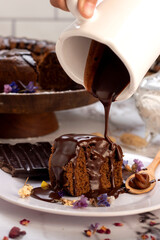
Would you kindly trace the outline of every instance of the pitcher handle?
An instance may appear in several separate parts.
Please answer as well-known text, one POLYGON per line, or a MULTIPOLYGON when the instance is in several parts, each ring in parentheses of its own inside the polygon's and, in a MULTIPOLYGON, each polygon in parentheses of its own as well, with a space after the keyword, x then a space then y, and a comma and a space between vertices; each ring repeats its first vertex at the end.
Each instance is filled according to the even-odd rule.
POLYGON ((77 19, 81 21, 87 21, 93 18, 94 17, 95 17, 97 11, 95 8, 95 10, 93 15, 94 16, 89 19, 83 17, 79 12, 77 7, 78 3, 78 0, 66 0, 66 3, 69 10, 72 14, 77 19))

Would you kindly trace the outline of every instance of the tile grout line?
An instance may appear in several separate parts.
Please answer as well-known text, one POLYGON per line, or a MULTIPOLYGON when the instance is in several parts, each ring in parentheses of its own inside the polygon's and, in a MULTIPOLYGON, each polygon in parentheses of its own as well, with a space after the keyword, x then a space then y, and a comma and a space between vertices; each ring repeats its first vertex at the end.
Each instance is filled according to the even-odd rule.
POLYGON ((54 19, 57 20, 58 18, 58 13, 56 9, 56 8, 53 9, 54 19))
POLYGON ((16 32, 16 20, 14 19, 12 19, 11 24, 12 24, 11 27, 11 35, 14 36, 15 36, 16 32))
POLYGON ((55 20, 57 22, 67 21, 69 22, 74 20, 74 18, 59 18, 56 16, 52 18, 22 18, 24 17, 20 18, 10 18, 0 17, 0 21, 26 21, 30 22, 31 21, 36 21, 34 22, 39 21, 53 21, 55 20))

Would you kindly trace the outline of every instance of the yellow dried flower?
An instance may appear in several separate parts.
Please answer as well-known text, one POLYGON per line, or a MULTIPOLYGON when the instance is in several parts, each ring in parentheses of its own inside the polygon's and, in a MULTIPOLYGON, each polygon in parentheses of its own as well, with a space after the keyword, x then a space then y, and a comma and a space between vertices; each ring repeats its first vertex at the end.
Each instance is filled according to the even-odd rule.
POLYGON ((49 184, 47 182, 43 181, 42 180, 41 187, 41 188, 46 189, 50 188, 49 187, 49 184))

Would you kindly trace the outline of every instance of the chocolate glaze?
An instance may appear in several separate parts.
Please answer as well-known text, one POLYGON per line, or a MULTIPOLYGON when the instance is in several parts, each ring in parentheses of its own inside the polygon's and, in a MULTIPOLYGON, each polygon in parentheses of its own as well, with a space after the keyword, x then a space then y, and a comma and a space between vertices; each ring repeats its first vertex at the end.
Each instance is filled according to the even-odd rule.
POLYGON ((17 56, 21 56, 24 61, 28 64, 37 72, 36 65, 36 63, 32 56, 30 51, 23 49, 12 49, 10 50, 1 50, 0 53, 0 58, 5 58, 5 57, 7 58, 17 56))
MULTIPOLYGON (((97 192, 99 196, 99 194, 106 191, 102 187, 100 183, 100 175, 101 177, 100 169, 107 156, 110 159, 116 159, 116 161, 122 160, 122 151, 120 147, 114 143, 103 138, 96 136, 92 135, 88 135, 78 134, 80 135, 72 134, 67 134, 69 135, 64 135, 56 139, 54 143, 54 152, 51 159, 51 170, 54 174, 55 177, 54 190, 58 190, 62 188, 64 184, 63 171, 64 167, 70 162, 72 162, 74 168, 76 168, 76 159, 78 155, 78 150, 83 147, 86 155, 86 166, 90 181, 90 187, 91 191, 90 195, 97 192), (90 147, 91 152, 90 154, 85 150, 90 147)), ((113 169, 112 162, 110 162, 111 180, 111 184, 113 189, 115 187, 114 178, 114 173, 113 169)))

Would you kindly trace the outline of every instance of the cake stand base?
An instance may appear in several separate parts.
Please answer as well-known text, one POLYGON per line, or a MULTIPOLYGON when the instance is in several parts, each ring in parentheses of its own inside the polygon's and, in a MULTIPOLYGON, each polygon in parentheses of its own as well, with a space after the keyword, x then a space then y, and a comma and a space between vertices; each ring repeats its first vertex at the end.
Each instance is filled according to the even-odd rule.
POLYGON ((57 120, 54 112, 47 112, 43 113, 38 113, 18 114, 12 114, 14 113, 8 114, 0 114, 0 138, 7 138, 5 139, 12 138, 21 138, 36 137, 45 135, 50 133, 53 132, 58 129, 58 122, 57 120))

